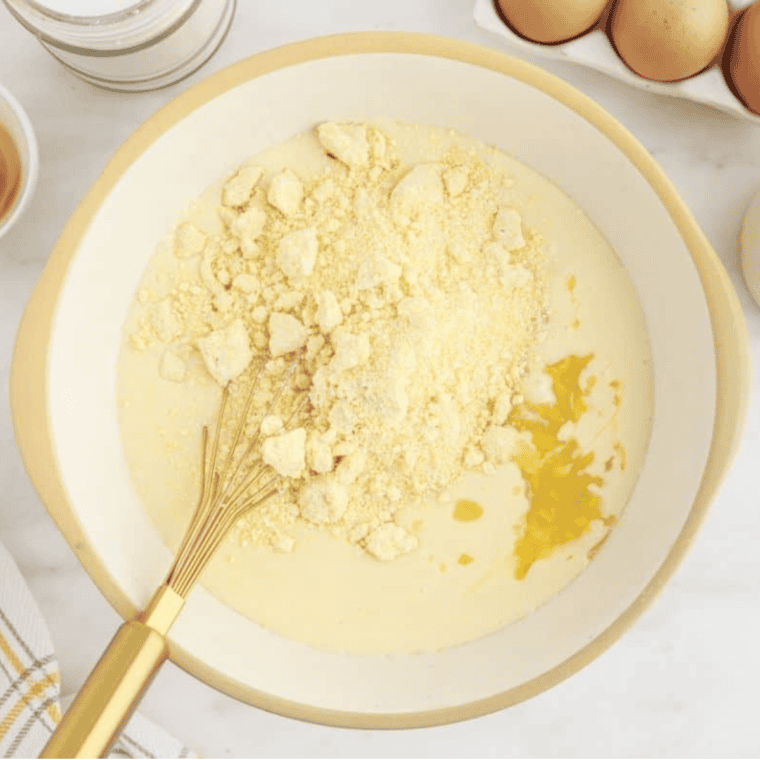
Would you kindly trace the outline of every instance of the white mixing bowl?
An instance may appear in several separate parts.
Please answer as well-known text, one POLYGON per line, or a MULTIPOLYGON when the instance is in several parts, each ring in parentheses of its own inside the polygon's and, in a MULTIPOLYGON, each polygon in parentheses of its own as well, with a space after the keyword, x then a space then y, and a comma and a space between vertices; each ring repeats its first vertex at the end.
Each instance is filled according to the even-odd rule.
POLYGON ((222 691, 269 710, 314 721, 358 727, 404 727, 449 722, 492 711, 527 698, 569 676, 618 639, 670 577, 696 531, 726 468, 742 422, 748 385, 748 343, 740 308, 724 269, 667 178, 636 140, 592 101, 539 68, 464 42, 411 34, 369 33, 312 40, 264 53, 238 63, 191 87, 147 121, 117 152, 66 226, 27 308, 19 334, 12 372, 12 408, 19 447, 37 491, 82 563, 117 610, 127 618, 145 605, 170 564, 170 555, 147 520, 131 486, 120 443, 116 412, 116 364, 124 317, 148 258, 185 206, 221 174, 255 152, 325 120, 357 120, 379 116, 447 126, 504 149, 557 184, 582 207, 615 249, 639 293, 652 344, 655 392, 654 423, 646 459, 627 509, 592 563, 573 583, 530 616, 489 636, 436 653, 378 657, 325 653, 278 637, 222 605, 202 589, 195 590, 171 635, 171 658, 182 667, 222 691))

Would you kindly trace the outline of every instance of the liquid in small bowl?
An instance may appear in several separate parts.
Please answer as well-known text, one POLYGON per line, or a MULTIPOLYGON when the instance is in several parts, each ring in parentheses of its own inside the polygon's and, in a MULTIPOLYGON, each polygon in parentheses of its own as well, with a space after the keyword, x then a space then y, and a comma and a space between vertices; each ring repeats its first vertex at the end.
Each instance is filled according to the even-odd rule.
POLYGON ((22 106, 8 90, 0 84, 0 239, 4 236, 21 216, 33 197, 37 185, 39 159, 37 143, 32 123, 22 106))
POLYGON ((20 194, 22 186, 22 168, 20 152, 10 133, 4 126, 0 123, 0 226, 13 209, 20 194))

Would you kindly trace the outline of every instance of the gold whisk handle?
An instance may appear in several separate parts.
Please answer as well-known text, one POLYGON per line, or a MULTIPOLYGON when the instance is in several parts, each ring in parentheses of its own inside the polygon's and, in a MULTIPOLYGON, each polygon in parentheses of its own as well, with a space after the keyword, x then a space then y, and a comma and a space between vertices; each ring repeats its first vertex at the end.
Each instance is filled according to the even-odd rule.
POLYGON ((168 655, 168 646, 164 637, 185 601, 166 586, 162 586, 140 618, 123 624, 110 643, 40 755, 44 758, 93 758, 105 756, 125 725, 158 670, 168 655))
POLYGON ((148 626, 138 621, 130 621, 120 628, 85 683, 41 754, 42 758, 95 758, 103 756, 121 731, 154 675, 167 656, 168 651, 164 637, 148 626))

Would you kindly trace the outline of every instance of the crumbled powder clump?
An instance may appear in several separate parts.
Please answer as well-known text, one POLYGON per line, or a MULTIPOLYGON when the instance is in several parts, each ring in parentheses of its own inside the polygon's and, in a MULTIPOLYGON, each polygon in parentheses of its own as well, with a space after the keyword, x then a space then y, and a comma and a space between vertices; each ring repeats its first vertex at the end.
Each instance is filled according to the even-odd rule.
POLYGON ((511 179, 476 151, 454 145, 436 160, 404 166, 395 154, 393 141, 373 125, 325 123, 314 131, 327 157, 325 170, 306 178, 287 168, 268 178, 261 168, 247 164, 220 186, 217 232, 186 219, 174 232, 175 255, 185 263, 184 274, 161 300, 145 304, 146 314, 130 341, 137 351, 160 342, 167 344, 160 371, 165 378, 181 383, 188 369, 175 343, 197 349, 209 374, 221 385, 250 382, 257 356, 264 364, 253 397, 257 409, 266 410, 291 362, 287 383, 308 393, 307 415, 288 430, 276 409, 254 426, 263 460, 286 479, 278 495, 240 521, 240 540, 288 552, 294 545, 288 531, 300 521, 343 538, 384 562, 418 548, 418 535, 397 521, 400 509, 413 510, 469 470, 489 471, 508 460, 519 435, 505 423, 546 328, 546 259, 538 232, 523 227, 521 211, 512 204, 511 179))

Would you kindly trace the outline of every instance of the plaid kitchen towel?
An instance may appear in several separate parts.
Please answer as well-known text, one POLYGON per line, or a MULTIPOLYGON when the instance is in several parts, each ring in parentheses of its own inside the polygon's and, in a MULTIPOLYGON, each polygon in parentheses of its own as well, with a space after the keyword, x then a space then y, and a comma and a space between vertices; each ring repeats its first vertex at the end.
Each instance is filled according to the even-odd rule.
MULTIPOLYGON (((43 618, 22 576, 10 555, 0 542, 0 758, 37 757, 50 737, 61 716, 60 675, 51 639, 43 618)), ((140 715, 134 715, 119 740, 112 749, 109 757, 158 758, 197 757, 178 741, 140 715)))

